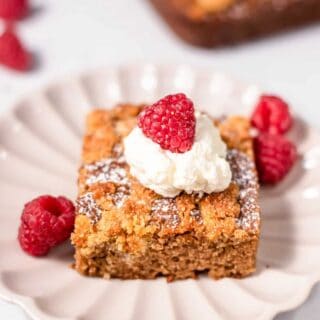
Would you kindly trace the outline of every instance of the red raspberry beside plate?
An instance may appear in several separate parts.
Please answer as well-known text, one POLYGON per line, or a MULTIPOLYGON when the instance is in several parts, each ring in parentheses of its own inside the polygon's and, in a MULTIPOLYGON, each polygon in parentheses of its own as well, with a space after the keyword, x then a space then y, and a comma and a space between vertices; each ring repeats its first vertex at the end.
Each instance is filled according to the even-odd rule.
POLYGON ((73 203, 64 197, 54 197, 46 195, 36 198, 25 205, 21 218, 21 223, 18 236, 19 242, 23 250, 33 256, 42 256, 47 254, 51 248, 59 244, 68 239, 74 227, 75 211, 73 203))

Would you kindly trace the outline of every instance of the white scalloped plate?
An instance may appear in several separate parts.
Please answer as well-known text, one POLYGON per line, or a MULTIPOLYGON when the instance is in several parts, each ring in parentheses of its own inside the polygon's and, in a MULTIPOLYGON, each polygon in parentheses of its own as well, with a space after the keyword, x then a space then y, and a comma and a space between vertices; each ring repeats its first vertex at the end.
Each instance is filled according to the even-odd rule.
POLYGON ((263 229, 258 260, 258 271, 252 276, 242 280, 225 279, 216 282, 203 276, 198 280, 177 281, 168 285, 164 279, 152 281, 109 281, 82 277, 68 267, 72 260, 72 247, 68 244, 57 248, 46 258, 32 258, 21 251, 16 240, 19 218, 24 202, 40 194, 66 195, 74 200, 76 193, 76 179, 84 116, 93 106, 110 107, 119 101, 142 102, 152 101, 168 93, 183 91, 190 95, 198 106, 213 114, 248 113, 260 91, 254 86, 248 86, 215 72, 196 70, 183 66, 170 67, 166 66, 141 65, 121 68, 109 68, 74 78, 51 86, 22 100, 0 119, 0 273, 0 296, 21 305, 35 319, 135 319, 144 320, 198 319, 201 314, 201 320, 224 319, 270 319, 277 313, 297 306, 305 300, 311 288, 320 278, 320 157, 319 134, 298 120, 291 135, 298 145, 301 156, 293 171, 281 185, 262 191, 263 229))

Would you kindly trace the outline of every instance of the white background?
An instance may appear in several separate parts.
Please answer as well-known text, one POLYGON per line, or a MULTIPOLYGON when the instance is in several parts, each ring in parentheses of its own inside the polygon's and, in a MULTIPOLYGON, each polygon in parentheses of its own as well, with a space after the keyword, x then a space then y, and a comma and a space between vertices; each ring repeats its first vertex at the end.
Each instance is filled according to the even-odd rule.
MULTIPOLYGON (((17 25, 19 33, 28 47, 36 53, 38 66, 34 71, 26 74, 19 74, 0 68, 0 112, 31 91, 48 83, 75 73, 108 65, 146 61, 150 62, 171 63, 180 62, 203 67, 212 67, 232 74, 248 82, 257 83, 266 89, 266 91, 280 94, 290 101, 295 112, 307 120, 309 124, 320 128, 320 25, 306 28, 299 31, 236 47, 212 50, 198 49, 182 43, 172 34, 145 0, 31 0, 33 8, 32 15, 17 25)), ((301 307, 294 311, 277 316, 277 320, 301 319, 319 320, 320 308, 320 286, 316 286, 308 301, 301 307)), ((0 300, 0 319, 24 320, 29 318, 17 307, 0 300)))

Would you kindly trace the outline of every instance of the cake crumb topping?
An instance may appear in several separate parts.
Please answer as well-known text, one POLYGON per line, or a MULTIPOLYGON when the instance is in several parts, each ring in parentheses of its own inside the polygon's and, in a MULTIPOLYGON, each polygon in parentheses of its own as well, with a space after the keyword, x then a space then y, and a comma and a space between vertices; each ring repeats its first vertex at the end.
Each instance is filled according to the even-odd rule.
POLYGON ((127 175, 126 164, 123 154, 123 147, 121 143, 116 143, 112 149, 113 157, 108 159, 104 159, 85 165, 84 168, 87 173, 87 178, 84 183, 88 186, 95 184, 112 183, 115 185, 115 193, 107 193, 106 197, 111 199, 114 205, 119 208, 123 205, 130 193, 130 183, 127 175))
POLYGON ((247 155, 240 151, 235 149, 230 149, 227 154, 227 159, 230 164, 233 176, 233 180, 238 186, 240 191, 239 194, 239 201, 241 209, 241 214, 239 218, 237 218, 237 225, 241 228, 247 230, 249 229, 258 230, 260 219, 259 209, 258 202, 258 194, 259 186, 254 163, 247 155))
POLYGON ((89 176, 86 181, 86 184, 91 185, 97 183, 104 183, 111 182, 120 185, 124 185, 129 183, 127 176, 127 173, 124 167, 124 161, 121 161, 121 159, 112 158, 106 159, 89 164, 85 165, 85 168, 89 174, 89 176))
POLYGON ((113 147, 112 151, 113 153, 115 158, 120 159, 118 158, 122 159, 121 156, 122 158, 123 152, 123 145, 120 143, 116 143, 113 147))
POLYGON ((154 200, 151 211, 152 215, 158 219, 159 219, 167 224, 165 225, 172 228, 176 228, 180 222, 180 218, 178 214, 177 206, 175 200, 171 198, 164 198, 160 199, 154 200))
POLYGON ((79 197, 76 202, 76 207, 78 214, 80 214, 84 215, 88 217, 92 223, 96 223, 100 220, 102 211, 101 210, 95 200, 92 192, 89 192, 79 197))
POLYGON ((128 185, 121 185, 119 186, 118 186, 115 193, 111 194, 110 195, 115 206, 119 208, 122 207, 130 192, 130 189, 128 185))
POLYGON ((199 208, 195 208, 190 211, 190 216, 195 219, 198 223, 202 224, 203 222, 200 209, 199 208))

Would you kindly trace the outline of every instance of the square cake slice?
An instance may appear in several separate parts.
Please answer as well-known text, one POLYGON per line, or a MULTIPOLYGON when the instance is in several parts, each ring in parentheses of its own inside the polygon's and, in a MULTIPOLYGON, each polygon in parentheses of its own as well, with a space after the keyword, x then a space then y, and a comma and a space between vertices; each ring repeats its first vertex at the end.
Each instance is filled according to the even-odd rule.
POLYGON ((260 211, 258 203, 258 181, 253 156, 252 138, 250 136, 250 123, 245 117, 229 117, 215 121, 228 148, 227 159, 231 167, 233 178, 228 188, 223 192, 208 194, 190 194, 182 193, 173 198, 165 198, 144 187, 132 176, 123 155, 123 140, 136 124, 136 118, 144 106, 120 105, 111 110, 95 110, 88 115, 83 147, 82 165, 79 171, 79 194, 77 202, 77 215, 72 241, 75 247, 75 269, 82 274, 107 278, 113 277, 127 279, 151 279, 161 275, 166 276, 169 281, 177 279, 194 278, 200 272, 207 272, 211 278, 232 277, 244 277, 254 272, 260 229, 260 211))

